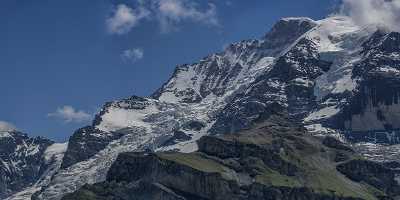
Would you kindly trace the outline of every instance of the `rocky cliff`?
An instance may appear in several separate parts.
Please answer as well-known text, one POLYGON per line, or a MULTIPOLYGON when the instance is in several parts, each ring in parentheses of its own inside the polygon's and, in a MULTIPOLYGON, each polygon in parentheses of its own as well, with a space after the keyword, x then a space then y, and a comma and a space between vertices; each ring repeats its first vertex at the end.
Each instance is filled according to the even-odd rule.
POLYGON ((108 173, 106 181, 93 185, 86 185, 76 192, 65 196, 62 200, 105 199, 132 200, 146 199, 163 200, 170 200, 245 199, 326 200, 391 199, 400 195, 400 185, 395 179, 395 170, 388 168, 381 164, 361 159, 353 150, 332 137, 316 138, 308 135, 304 129, 285 120, 280 116, 273 115, 265 122, 258 122, 256 126, 248 130, 219 137, 211 136, 205 136, 198 141, 199 151, 187 154, 171 152, 149 153, 126 153, 120 154, 108 173))

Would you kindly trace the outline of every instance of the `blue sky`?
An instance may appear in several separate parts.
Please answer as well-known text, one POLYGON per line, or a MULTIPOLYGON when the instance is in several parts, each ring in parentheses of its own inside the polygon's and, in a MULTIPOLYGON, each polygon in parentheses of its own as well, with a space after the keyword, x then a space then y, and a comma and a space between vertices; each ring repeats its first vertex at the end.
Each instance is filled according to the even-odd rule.
POLYGON ((131 0, 127 1, 117 0, 36 0, 1 0, 0 5, 0 95, 0 120, 13 124, 19 129, 33 136, 41 135, 59 141, 65 141, 77 128, 90 124, 91 117, 105 102, 133 95, 145 96, 150 94, 168 79, 176 65, 194 62, 211 53, 221 51, 225 45, 239 40, 262 37, 279 18, 291 16, 306 16, 316 19, 320 19, 332 12, 338 4, 336 0, 304 0, 300 1, 288 0, 273 1, 265 0, 211 0, 207 1, 185 0, 131 0), (155 8, 154 2, 163 1, 171 4, 165 4, 163 9, 155 8))

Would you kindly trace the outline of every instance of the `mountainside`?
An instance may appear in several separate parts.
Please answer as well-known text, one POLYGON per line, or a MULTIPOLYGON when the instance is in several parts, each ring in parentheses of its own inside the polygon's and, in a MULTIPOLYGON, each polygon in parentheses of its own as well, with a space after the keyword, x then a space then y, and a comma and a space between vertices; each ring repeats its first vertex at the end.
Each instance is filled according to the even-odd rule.
POLYGON ((108 173, 106 182, 98 183, 94 185, 86 185, 75 193, 66 195, 62 200, 94 200, 107 199, 130 200, 144 200, 148 199, 159 200, 201 200, 212 199, 255 200, 259 199, 322 200, 392 199, 400 194, 400 186, 395 179, 395 170, 378 163, 360 159, 351 148, 331 137, 323 138, 318 138, 308 135, 304 129, 291 123, 286 119, 274 114, 263 122, 259 122, 254 127, 241 132, 218 137, 210 136, 205 136, 198 141, 199 151, 193 153, 185 154, 172 152, 144 153, 133 152, 120 154, 108 173))
POLYGON ((0 132, 0 198, 3 199, 8 196, 28 187, 35 183, 38 184, 43 184, 51 173, 61 164, 61 160, 59 157, 63 147, 63 144, 57 144, 49 140, 40 137, 30 138, 25 134, 15 130, 11 130, 9 131, 4 131, 0 132))
MULTIPOLYGON (((24 191, 9 198, 10 200, 21 198, 20 194, 31 195, 40 200, 57 200, 67 193, 73 192, 86 184, 92 184, 107 180, 107 173, 120 153, 129 152, 145 152, 164 151, 193 152, 198 150, 197 142, 202 136, 235 133, 252 126, 258 121, 269 119, 273 113, 285 113, 297 123, 304 125, 312 135, 331 135, 345 142, 352 143, 356 150, 371 160, 380 161, 397 160, 400 139, 399 130, 398 104, 400 64, 400 33, 392 32, 374 27, 360 27, 354 24, 350 18, 343 16, 333 16, 319 21, 306 18, 286 18, 279 21, 266 35, 259 39, 242 41, 228 46, 225 51, 205 57, 197 63, 178 66, 168 81, 149 97, 132 97, 107 103, 96 116, 91 126, 81 128, 71 136, 65 153, 58 154, 60 162, 56 170, 46 174, 46 183, 40 184, 34 179, 27 185, 22 184, 17 190, 27 187, 24 191)), ((8 196, 7 192, 0 192, 3 196, 8 196)), ((329 159, 327 163, 333 164, 329 159)))

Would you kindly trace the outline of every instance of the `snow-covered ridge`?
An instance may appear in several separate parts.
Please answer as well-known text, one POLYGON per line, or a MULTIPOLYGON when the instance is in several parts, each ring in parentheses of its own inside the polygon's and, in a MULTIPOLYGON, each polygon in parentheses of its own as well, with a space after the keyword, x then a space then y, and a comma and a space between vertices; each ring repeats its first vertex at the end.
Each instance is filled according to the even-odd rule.
POLYGON ((44 165, 46 166, 46 169, 36 183, 17 193, 7 198, 6 200, 25 200, 30 199, 32 195, 36 192, 40 191, 41 188, 46 185, 50 182, 51 178, 60 168, 63 157, 65 152, 67 148, 67 143, 55 143, 49 146, 48 146, 43 155, 45 161, 44 165))
POLYGON ((314 20, 308 17, 287 17, 283 18, 280 20, 288 22, 291 21, 295 21, 299 23, 301 23, 305 21, 310 22, 315 22, 314 20))
MULTIPOLYGON (((0 178, 0 182, 3 186, 0 190, 0 198, 4 198, 17 192, 26 187, 30 186, 35 183, 32 181, 39 181, 42 176, 46 176, 48 175, 46 171, 50 169, 49 167, 53 164, 53 159, 50 152, 46 152, 49 147, 56 145, 51 141, 40 137, 32 138, 28 137, 28 135, 15 130, 10 131, 2 131, 0 139, 0 172, 3 174, 0 178)), ((61 160, 59 160, 58 164, 61 164, 61 160)))
MULTIPOLYGON (((345 50, 351 50, 358 47, 357 46, 361 44, 356 40, 353 40, 360 36, 355 35, 360 33, 361 28, 356 25, 350 18, 342 16, 334 16, 329 18, 318 21, 318 26, 308 33, 306 37, 308 37, 313 40, 318 41, 319 48, 318 51, 322 53, 323 52, 332 52, 345 50)), ((364 31, 361 32, 364 33, 364 31)))
POLYGON ((317 23, 311 19, 299 18, 287 18, 279 21, 266 36, 257 40, 246 40, 229 45, 224 52, 213 54, 192 65, 186 65, 178 67, 169 81, 152 96, 162 101, 174 103, 198 103, 205 99, 220 99, 229 98, 229 96, 253 81, 261 74, 265 72, 275 59, 278 56, 294 43, 296 43, 296 40, 310 29, 314 27, 317 23))
POLYGON ((352 77, 352 71, 355 64, 361 60, 362 45, 373 33, 375 29, 371 27, 360 27, 353 22, 351 18, 344 16, 333 16, 317 22, 319 25, 304 36, 316 42, 321 58, 328 61, 332 61, 329 71, 320 76, 315 80, 314 95, 321 106, 309 114, 309 116, 305 118, 305 122, 317 121, 329 118, 333 116, 339 112, 340 108, 336 107, 342 99, 337 99, 325 98, 329 95, 342 94, 346 92, 352 92, 357 86, 357 80, 352 77))
POLYGON ((214 99, 220 98, 233 90, 237 89, 238 85, 248 84, 258 74, 269 65, 265 58, 272 62, 273 58, 267 55, 262 55, 258 54, 258 49, 260 49, 261 42, 256 40, 246 41, 229 46, 224 53, 214 54, 195 64, 183 66, 178 68, 173 76, 169 81, 161 90, 159 95, 155 97, 161 101, 173 103, 198 103, 210 96, 215 96, 214 99), (263 62, 256 64, 262 58, 263 62))
POLYGON ((9 131, 0 131, 0 138, 8 137, 12 137, 9 131))

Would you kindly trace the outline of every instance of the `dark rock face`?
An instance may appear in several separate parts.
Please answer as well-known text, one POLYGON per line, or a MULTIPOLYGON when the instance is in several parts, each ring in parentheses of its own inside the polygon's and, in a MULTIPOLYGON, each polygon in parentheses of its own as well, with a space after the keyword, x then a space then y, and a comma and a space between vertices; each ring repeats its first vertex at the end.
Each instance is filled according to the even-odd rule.
POLYGON ((0 200, 12 194, 21 190, 37 181, 46 169, 48 163, 45 162, 44 155, 45 150, 54 143, 52 141, 39 137, 33 138, 29 138, 26 134, 15 131, 11 131, 6 133, 0 133, 5 136, 0 138, 0 200))
POLYGON ((348 103, 344 105, 341 114, 337 116, 334 123, 336 127, 342 130, 350 141, 355 142, 373 142, 385 144, 398 144, 400 141, 400 124, 398 112, 400 108, 399 104, 400 88, 400 58, 397 56, 400 51, 400 33, 389 33, 377 31, 371 38, 364 43, 362 52, 364 59, 360 62, 356 64, 353 70, 353 78, 359 80, 359 84, 353 95, 349 98, 348 103))
POLYGON ((325 137, 322 142, 325 146, 336 149, 341 150, 347 151, 350 152, 354 152, 354 150, 345 144, 341 142, 335 138, 328 136, 329 137, 325 137))
POLYGON ((386 167, 390 168, 391 169, 399 169, 400 167, 400 163, 395 161, 392 161, 388 162, 383 162, 382 164, 386 167))
POLYGON ((161 146, 167 146, 177 144, 177 143, 187 141, 192 139, 192 137, 188 135, 184 132, 180 131, 175 131, 173 136, 163 143, 161 146))
POLYGON ((122 131, 114 133, 107 133, 90 126, 88 126, 77 130, 70 138, 69 141, 67 151, 64 156, 61 168, 65 169, 74 164, 88 159, 94 155, 98 152, 102 150, 112 141, 119 138, 123 135, 122 131))
POLYGON ((322 144, 330 148, 338 150, 335 154, 334 162, 343 162, 348 160, 352 158, 347 154, 350 153, 355 153, 355 151, 351 148, 345 144, 341 142, 335 138, 328 136, 323 139, 322 144))
POLYGON ((249 197, 249 199, 256 200, 262 199, 265 200, 287 199, 288 200, 360 200, 363 198, 343 197, 338 197, 334 195, 329 195, 327 194, 323 195, 319 194, 315 194, 312 190, 305 188, 284 188, 286 187, 278 188, 262 188, 264 189, 259 188, 262 185, 257 185, 251 190, 257 191, 253 195, 249 197), (261 193, 259 190, 261 189, 261 193))
POLYGON ((277 171, 281 174, 289 176, 294 176, 299 170, 296 166, 287 161, 283 159, 279 155, 279 151, 283 148, 287 148, 283 145, 278 143, 273 144, 272 149, 261 148, 256 145, 241 143, 234 141, 230 141, 220 140, 214 137, 207 137, 207 136, 200 139, 198 143, 199 151, 207 154, 213 156, 226 159, 239 157, 242 158, 251 157, 255 157, 260 159, 267 165, 272 169, 277 171))
POLYGON ((314 80, 324 72, 328 70, 331 63, 321 60, 314 42, 310 40, 302 39, 288 52, 277 60, 272 69, 256 79, 254 83, 250 85, 246 92, 238 95, 229 103, 217 117, 217 121, 209 132, 219 134, 236 132, 251 125, 256 120, 262 116, 272 114, 269 112, 279 112, 288 111, 291 116, 300 119, 304 118, 309 111, 315 107, 315 98, 313 90, 314 84, 314 80))
MULTIPOLYGON (((165 200, 185 200, 185 199, 167 188, 161 185, 156 183, 150 184, 143 182, 131 183, 119 182, 121 183, 113 182, 110 183, 106 182, 93 185, 86 185, 81 188, 78 193, 70 194, 66 195, 63 199, 68 200, 75 200, 79 199, 92 200, 107 200, 111 199, 116 200, 165 200), (134 193, 138 195, 130 195, 134 193)), ((203 200, 194 198, 193 198, 193 200, 203 200)))
MULTIPOLYGON (((117 162, 118 162, 117 167, 112 167, 109 172, 107 180, 110 182, 117 180, 124 180, 128 182, 139 180, 142 178, 149 179, 145 182, 158 182, 167 187, 172 187, 178 191, 181 190, 191 194, 202 198, 215 197, 222 193, 226 194, 230 191, 234 190, 239 191, 239 187, 235 184, 229 181, 220 178, 219 173, 209 173, 196 170, 168 159, 168 158, 174 154, 166 155, 166 159, 153 154, 134 156, 127 159, 122 153, 117 162), (121 166, 125 166, 125 170, 121 171, 121 166)), ((194 156, 193 159, 199 159, 200 162, 204 159, 200 157, 194 156)), ((209 168, 213 166, 205 166, 209 168)))
POLYGON ((399 68, 398 58, 392 56, 393 53, 398 53, 400 50, 400 33, 396 32, 387 33, 379 30, 373 34, 370 39, 363 44, 363 49, 362 53, 366 58, 364 62, 355 67, 353 72, 353 76, 357 76, 361 77, 370 71, 377 68, 387 66, 395 68, 399 68))
POLYGON ((289 44, 293 43, 298 38, 305 33, 313 28, 317 25, 313 20, 305 18, 303 19, 283 19, 274 25, 270 32, 267 33, 264 38, 266 42, 263 45, 265 49, 275 49, 287 46, 289 44))
POLYGON ((395 179, 395 171, 391 169, 386 167, 382 164, 369 161, 365 160, 353 160, 339 165, 338 164, 337 168, 340 172, 344 174, 351 179, 358 182, 365 182, 381 190, 390 196, 398 196, 400 192, 400 187, 399 183, 395 179))
POLYGON ((212 200, 232 199, 237 200, 279 199, 286 200, 333 200, 390 199, 400 194, 398 190, 389 190, 380 184, 379 180, 395 184, 393 173, 390 169, 379 168, 377 163, 369 162, 367 166, 348 164, 359 161, 354 159, 355 155, 351 149, 338 142, 331 139, 320 140, 306 135, 303 129, 278 116, 270 116, 270 121, 259 124, 255 127, 237 134, 232 134, 219 137, 206 136, 198 142, 199 152, 187 154, 177 153, 124 153, 120 154, 108 173, 106 182, 85 186, 76 192, 65 196, 63 200, 80 200, 103 199, 136 200, 148 199, 163 200, 212 200), (346 155, 349 161, 341 164, 335 170, 335 156, 338 152, 346 155), (356 175, 365 173, 369 174, 370 178, 360 177, 356 175), (340 173, 345 174, 349 179, 342 177, 340 173), (360 183, 360 181, 365 181, 369 186, 360 183))
POLYGON ((328 71, 331 63, 321 60, 317 50, 316 45, 313 41, 303 38, 288 52, 283 56, 278 59, 277 63, 274 67, 270 73, 269 77, 276 77, 285 82, 298 78, 303 78, 314 79, 321 75, 324 71, 328 71))
POLYGON ((185 130, 190 130, 199 131, 205 127, 206 125, 204 123, 197 121, 190 121, 182 125, 182 128, 185 130))
POLYGON ((136 96, 133 96, 128 98, 113 102, 109 102, 105 104, 100 112, 96 115, 92 126, 83 127, 74 132, 74 134, 70 137, 67 150, 63 158, 63 161, 61 167, 63 169, 67 168, 79 162, 86 160, 90 158, 103 149, 111 142, 122 137, 124 135, 130 133, 131 128, 124 128, 116 131, 108 132, 102 131, 95 127, 102 122, 101 116, 108 112, 108 109, 113 108, 118 108, 138 110, 142 110, 146 108, 149 104, 148 100, 144 98, 136 96))

